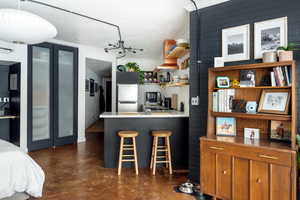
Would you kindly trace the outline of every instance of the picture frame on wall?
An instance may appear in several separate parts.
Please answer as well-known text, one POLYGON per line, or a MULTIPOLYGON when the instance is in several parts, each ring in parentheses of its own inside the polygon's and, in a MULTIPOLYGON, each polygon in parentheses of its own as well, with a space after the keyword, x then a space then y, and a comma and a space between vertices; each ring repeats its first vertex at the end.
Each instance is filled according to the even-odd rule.
POLYGON ((268 52, 272 52, 277 51, 278 47, 283 46, 287 46, 288 42, 288 17, 281 17, 283 18, 278 18, 260 22, 256 22, 254 25, 254 53, 255 59, 260 59, 263 57, 263 53, 268 52))
POLYGON ((216 135, 219 136, 236 136, 236 119, 231 117, 217 117, 216 120, 216 135))
POLYGON ((287 121, 277 121, 271 120, 270 123, 270 139, 273 140, 286 142, 290 142, 291 140, 291 122, 287 121))
POLYGON ((289 89, 282 89, 278 90, 263 90, 260 100, 258 111, 259 112, 267 113, 280 114, 288 114, 288 111, 290 99, 291 94, 289 89))
POLYGON ((224 62, 229 62, 238 61, 249 60, 250 58, 250 26, 251 25, 248 24, 236 27, 226 28, 222 30, 222 57, 224 58, 224 62))

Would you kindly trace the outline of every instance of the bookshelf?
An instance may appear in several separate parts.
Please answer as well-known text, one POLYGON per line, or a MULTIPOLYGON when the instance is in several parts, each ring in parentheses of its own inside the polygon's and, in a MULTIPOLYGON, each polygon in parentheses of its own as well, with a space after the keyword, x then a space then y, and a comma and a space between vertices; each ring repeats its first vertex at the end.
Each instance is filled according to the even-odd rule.
POLYGON ((208 97, 208 110, 209 108, 208 117, 208 121, 207 136, 215 136, 215 117, 232 117, 236 118, 237 124, 237 137, 243 137, 243 127, 248 127, 255 128, 255 124, 259 122, 261 131, 260 134, 262 141, 268 139, 270 134, 269 129, 269 120, 284 121, 291 121, 291 142, 285 144, 296 150, 297 119, 296 92, 296 77, 295 75, 296 65, 295 61, 290 61, 288 62, 263 63, 244 65, 231 66, 216 68, 209 68, 208 97), (264 89, 271 89, 280 91, 280 89, 287 89, 291 91, 291 98, 289 107, 289 111, 288 115, 274 114, 260 113, 252 114, 232 112, 212 112, 212 93, 221 89, 225 90, 228 89, 235 89, 235 99, 243 99, 247 101, 256 101, 259 105, 261 94, 264 89), (257 85, 254 87, 223 88, 216 88, 216 77, 221 76, 228 76, 231 80, 235 79, 239 80, 240 71, 245 69, 254 69, 256 72, 255 81, 257 85), (274 67, 289 66, 292 72, 292 86, 259 86, 260 81, 263 76, 270 73, 274 67))
MULTIPOLYGON (((262 199, 284 199, 297 200, 297 170, 298 168, 296 160, 297 150, 296 140, 297 128, 297 98, 296 89, 297 85, 296 74, 296 61, 290 61, 288 62, 262 63, 243 65, 229 66, 218 68, 210 68, 208 71, 208 106, 207 129, 207 136, 200 137, 200 155, 201 192, 211 196, 215 199, 252 199, 254 194, 259 194, 262 199), (287 114, 258 113, 252 114, 240 112, 213 112, 213 93, 222 89, 226 91, 226 88, 217 88, 216 81, 216 77, 227 76, 231 80, 235 79, 240 80, 240 71, 246 69, 251 70, 255 70, 255 87, 227 88, 234 89, 234 99, 242 99, 246 101, 255 101, 259 104, 262 92, 266 90, 283 91, 289 91, 291 96, 289 104, 289 110, 287 114), (291 82, 290 86, 259 86, 260 80, 272 71, 276 67, 283 67, 289 65, 291 72, 291 82), (291 137, 290 142, 275 141, 270 138, 270 120, 288 122, 291 130, 291 137), (216 117, 229 117, 235 118, 236 136, 216 136, 216 117), (244 137, 244 128, 252 128, 259 129, 259 139, 250 139, 244 137)), ((228 126, 225 122, 219 127, 228 126)))

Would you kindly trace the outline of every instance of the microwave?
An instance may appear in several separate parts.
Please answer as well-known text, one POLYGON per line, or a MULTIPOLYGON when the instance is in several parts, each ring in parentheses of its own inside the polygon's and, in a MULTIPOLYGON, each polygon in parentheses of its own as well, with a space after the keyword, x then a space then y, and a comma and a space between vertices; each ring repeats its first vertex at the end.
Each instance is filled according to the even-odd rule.
POLYGON ((148 105, 160 105, 161 103, 161 93, 159 92, 146 92, 145 95, 145 104, 148 105))

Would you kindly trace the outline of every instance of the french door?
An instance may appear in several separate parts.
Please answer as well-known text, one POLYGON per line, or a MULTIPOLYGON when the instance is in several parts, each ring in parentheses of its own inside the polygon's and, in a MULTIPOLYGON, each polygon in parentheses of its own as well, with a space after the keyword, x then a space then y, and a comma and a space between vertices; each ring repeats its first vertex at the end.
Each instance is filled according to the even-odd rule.
POLYGON ((28 134, 28 147, 29 151, 69 144, 77 142, 77 120, 78 78, 78 49, 76 48, 70 47, 47 43, 28 46, 28 134))

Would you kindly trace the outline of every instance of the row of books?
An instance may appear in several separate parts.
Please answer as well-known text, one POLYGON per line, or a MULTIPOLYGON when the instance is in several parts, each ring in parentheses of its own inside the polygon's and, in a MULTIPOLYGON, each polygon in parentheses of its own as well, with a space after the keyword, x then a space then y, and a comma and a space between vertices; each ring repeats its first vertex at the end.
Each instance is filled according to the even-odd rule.
POLYGON ((285 66, 283 67, 277 67, 273 68, 273 72, 271 72, 271 82, 272 86, 291 86, 292 79, 290 78, 292 77, 291 74, 292 73, 290 69, 290 67, 285 66))
POLYGON ((232 101, 234 98, 235 93, 235 89, 226 89, 222 90, 218 90, 217 92, 213 92, 213 112, 232 112, 232 101))

